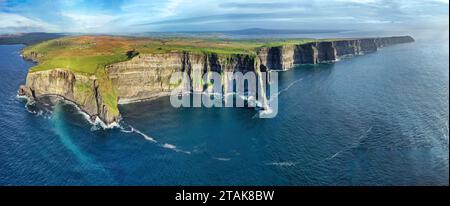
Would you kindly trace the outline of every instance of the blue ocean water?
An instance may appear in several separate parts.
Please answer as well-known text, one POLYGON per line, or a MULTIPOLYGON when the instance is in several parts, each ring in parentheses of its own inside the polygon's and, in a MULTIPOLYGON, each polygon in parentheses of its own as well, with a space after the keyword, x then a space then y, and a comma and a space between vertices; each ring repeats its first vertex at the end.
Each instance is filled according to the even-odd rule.
POLYGON ((247 108, 171 108, 168 98, 161 98, 154 101, 120 106, 123 117, 122 128, 103 130, 89 124, 73 106, 61 104, 55 106, 52 113, 34 114, 25 109, 26 101, 15 96, 20 84, 24 83, 28 68, 33 64, 22 59, 19 55, 22 45, 0 46, 0 185, 449 185, 449 64, 448 43, 419 42, 393 46, 371 54, 343 60, 333 64, 302 66, 279 74, 279 87, 282 91, 279 97, 279 113, 275 119, 254 119, 255 110, 247 108))

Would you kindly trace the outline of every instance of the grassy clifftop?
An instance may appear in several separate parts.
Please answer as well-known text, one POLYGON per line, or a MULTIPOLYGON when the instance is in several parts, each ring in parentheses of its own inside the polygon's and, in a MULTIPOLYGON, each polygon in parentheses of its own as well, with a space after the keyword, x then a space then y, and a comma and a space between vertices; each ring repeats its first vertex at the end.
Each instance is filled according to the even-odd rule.
POLYGON ((165 39, 149 38, 115 37, 111 36, 80 36, 76 37, 67 37, 51 40, 35 45, 27 47, 23 50, 23 55, 40 63, 31 69, 32 72, 57 68, 67 69, 75 72, 93 75, 96 74, 98 69, 103 69, 106 65, 127 60, 138 53, 142 54, 151 53, 163 53, 184 51, 202 53, 233 54, 255 54, 257 48, 268 46, 279 46, 289 44, 299 44, 314 41, 313 39, 269 40, 240 40, 218 39, 177 38, 169 38, 165 39))
POLYGON ((97 37, 67 37, 46 41, 42 43, 27 47, 23 51, 23 55, 38 62, 39 63, 35 67, 31 68, 31 72, 57 68, 61 68, 70 70, 76 72, 88 74, 95 74, 98 68, 103 68, 108 64, 120 61, 123 61, 127 59, 126 52, 127 48, 125 44, 123 44, 121 38, 97 37))

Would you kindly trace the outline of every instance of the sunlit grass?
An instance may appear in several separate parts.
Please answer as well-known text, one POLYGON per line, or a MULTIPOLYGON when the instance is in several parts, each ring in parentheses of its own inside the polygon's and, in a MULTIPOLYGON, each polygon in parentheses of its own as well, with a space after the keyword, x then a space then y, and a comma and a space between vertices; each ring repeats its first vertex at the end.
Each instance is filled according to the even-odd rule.
POLYGON ((273 47, 294 44, 302 44, 317 40, 311 39, 258 39, 236 40, 213 38, 169 38, 165 39, 157 38, 142 38, 124 37, 102 36, 79 36, 77 37, 66 37, 52 40, 28 47, 23 50, 23 55, 30 58, 32 53, 40 55, 36 60, 40 63, 31 69, 31 72, 39 71, 57 68, 61 68, 81 73, 90 74, 95 74, 97 70, 103 68, 107 65, 127 60, 131 57, 126 54, 131 51, 142 54, 156 53, 183 52, 202 53, 222 55, 241 54, 255 55, 258 48, 265 47, 273 47))
POLYGON ((106 65, 127 60, 129 58, 124 54, 113 54, 111 55, 107 55, 85 56, 75 56, 71 57, 63 56, 58 56, 44 60, 43 62, 32 68, 31 67, 31 72, 60 68, 70 70, 76 72, 88 74, 95 74, 98 68, 104 68, 106 65))

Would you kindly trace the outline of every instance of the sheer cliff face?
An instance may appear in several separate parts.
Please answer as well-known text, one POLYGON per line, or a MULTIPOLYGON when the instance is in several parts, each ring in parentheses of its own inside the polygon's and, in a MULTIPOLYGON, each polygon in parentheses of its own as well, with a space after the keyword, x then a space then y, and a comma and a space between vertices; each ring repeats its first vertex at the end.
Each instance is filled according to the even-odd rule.
POLYGON ((313 64, 333 62, 340 58, 348 56, 361 55, 361 54, 375 52, 379 48, 395 44, 413 42, 414 38, 407 36, 403 36, 399 37, 372 38, 362 39, 353 39, 345 40, 325 41, 308 43, 300 45, 292 45, 258 49, 257 55, 262 65, 268 69, 275 70, 286 70, 291 68, 295 65, 302 64, 313 64))
POLYGON ((294 49, 298 46, 292 45, 288 45, 286 46, 282 46, 266 48, 262 48, 257 51, 257 55, 261 64, 262 65, 266 68, 281 70, 286 70, 294 66, 294 58, 296 50, 294 49))
POLYGON ((26 83, 26 85, 22 85, 19 90, 19 94, 27 96, 33 100, 38 100, 45 96, 56 96, 72 102, 78 105, 82 110, 90 115, 92 120, 98 117, 105 122, 110 123, 118 121, 119 115, 108 111, 99 88, 97 79, 93 76, 86 76, 62 69, 54 69, 45 71, 33 72, 28 73, 26 83))
POLYGON ((126 103, 151 99, 163 95, 168 94, 174 86, 170 84, 171 75, 176 72, 185 72, 190 77, 191 81, 190 89, 185 89, 191 92, 202 92, 205 86, 193 80, 195 75, 200 79, 206 73, 211 71, 219 73, 237 71, 245 72, 250 71, 255 71, 255 58, 244 54, 229 55, 207 54, 201 54, 185 52, 172 52, 174 53, 156 54, 148 54, 138 55, 129 61, 113 64, 107 67, 108 75, 117 91, 120 98, 118 103, 126 103))
MULTIPOLYGON (((256 56, 244 54, 206 54, 183 52, 177 52, 158 54, 141 54, 128 61, 110 65, 106 67, 106 74, 101 78, 75 73, 61 69, 33 72, 29 72, 26 83, 19 90, 19 94, 27 96, 32 99, 37 100, 44 95, 55 95, 75 103, 93 118, 99 118, 107 124, 119 121, 120 115, 117 107, 117 103, 125 103, 145 100, 168 94, 174 86, 170 84, 171 75, 176 72, 185 72, 192 80, 194 76, 201 77, 210 71, 221 73, 239 71, 243 73, 253 70, 257 74, 269 70, 287 70, 298 64, 313 64, 333 62, 343 57, 375 52, 379 48, 395 44, 413 42, 413 38, 408 36, 398 37, 355 39, 316 42, 299 45, 293 45, 265 48, 261 48, 256 51, 256 56)), ((194 92, 202 92, 206 86, 200 82, 191 81, 191 85, 184 90, 194 92)), ((231 85, 225 74, 221 80, 224 94, 231 92, 231 85)), ((32 54, 31 59, 37 59, 39 54, 32 54)))
POLYGON ((107 67, 107 71, 110 78, 120 97, 119 102, 123 103, 151 98, 162 92, 168 92, 171 88, 169 82, 171 75, 175 72, 183 70, 182 65, 183 54, 173 53, 167 53, 165 54, 139 55, 128 61, 114 64, 107 67))

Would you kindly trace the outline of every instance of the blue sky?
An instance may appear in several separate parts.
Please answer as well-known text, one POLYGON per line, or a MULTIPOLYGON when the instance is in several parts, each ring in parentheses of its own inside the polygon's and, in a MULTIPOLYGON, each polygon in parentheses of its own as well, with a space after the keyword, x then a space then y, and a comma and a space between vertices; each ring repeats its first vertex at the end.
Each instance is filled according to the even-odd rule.
POLYGON ((395 1, 387 0, 305 0, 248 0, 244 1, 230 0, 213 1, 209 0, 69 0, 0 0, 0 33, 25 32, 33 32, 37 31, 52 32, 112 33, 118 33, 162 31, 195 31, 228 30, 251 28, 286 29, 351 29, 355 30, 386 29, 422 29, 438 27, 448 29, 448 22, 449 0, 399 0, 395 1))

